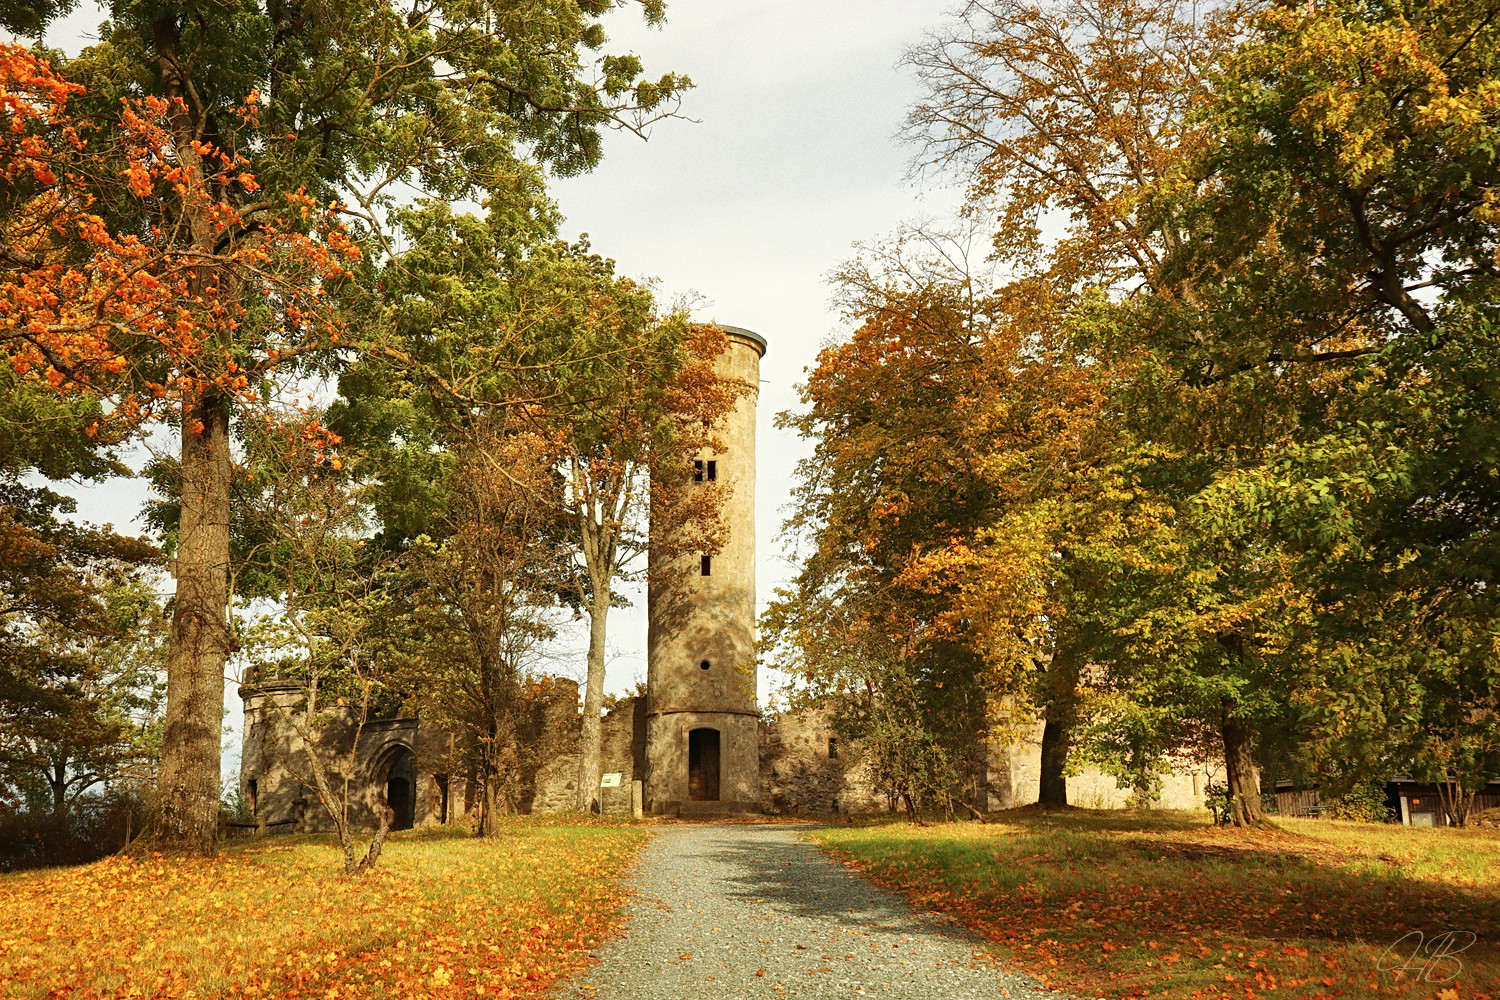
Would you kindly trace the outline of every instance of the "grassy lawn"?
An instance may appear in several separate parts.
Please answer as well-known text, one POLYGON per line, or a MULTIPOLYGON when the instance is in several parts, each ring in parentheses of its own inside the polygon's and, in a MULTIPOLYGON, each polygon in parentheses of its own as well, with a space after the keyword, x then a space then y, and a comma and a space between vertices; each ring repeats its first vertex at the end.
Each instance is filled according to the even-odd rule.
POLYGON ((489 842, 442 831, 393 835, 376 872, 351 879, 339 876, 339 853, 327 838, 285 838, 229 846, 217 860, 111 859, 89 866, 0 876, 0 997, 317 997, 321 998, 507 996, 537 993, 587 961, 587 949, 616 928, 623 892, 614 882, 649 834, 637 827, 517 824, 489 842))
POLYGON ((952 914, 994 944, 993 955, 1059 988, 1084 996, 1198 998, 1316 998, 1382 996, 1476 1000, 1500 996, 1500 830, 1423 829, 1310 820, 1279 822, 1279 829, 1251 834, 1214 828, 1194 813, 1076 811, 1059 814, 1017 811, 991 824, 960 823, 922 827, 893 824, 824 829, 813 834, 823 846, 876 881, 904 893, 924 907, 952 914))

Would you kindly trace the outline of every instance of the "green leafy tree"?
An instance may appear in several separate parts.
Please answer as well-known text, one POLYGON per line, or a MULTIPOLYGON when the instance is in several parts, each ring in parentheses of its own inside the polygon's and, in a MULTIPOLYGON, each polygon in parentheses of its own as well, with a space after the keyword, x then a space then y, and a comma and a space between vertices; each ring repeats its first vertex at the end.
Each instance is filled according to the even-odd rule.
MULTIPOLYGON (((317 207, 333 206, 368 246, 382 252, 395 246, 387 215, 397 191, 418 190, 446 200, 484 199, 503 224, 530 224, 538 212, 541 164, 565 174, 589 169, 600 159, 603 133, 612 127, 640 128, 671 109, 688 81, 677 77, 643 79, 638 59, 601 53, 606 40, 599 21, 613 3, 425 3, 413 8, 363 3, 121 3, 110 4, 102 42, 66 64, 67 76, 86 85, 89 112, 105 123, 145 106, 159 116, 159 159, 168 169, 132 178, 132 190, 151 186, 159 198, 123 202, 102 182, 93 189, 105 226, 158 234, 185 286, 186 322, 195 342, 214 349, 183 351, 161 337, 117 344, 128 381, 185 388, 181 398, 181 519, 173 547, 178 578, 157 839, 199 852, 212 851, 218 797, 219 717, 229 631, 225 615, 231 496, 230 427, 233 412, 269 392, 268 372, 317 372, 349 338, 318 320, 316 306, 251 293, 244 262, 279 245, 279 233, 317 226, 317 207)), ((330 290, 361 278, 342 265, 312 279, 335 278, 330 290)), ((267 277, 281 280, 300 263, 293 254, 271 264, 267 277)), ((328 230, 346 262, 356 257, 338 229, 328 230)), ((119 187, 118 172, 104 162, 93 175, 119 187)), ((649 0, 641 8, 652 23, 662 21, 662 4, 649 0)))
POLYGON ((51 811, 60 817, 83 795, 99 785, 127 784, 154 769, 152 727, 159 706, 163 611, 149 587, 149 575, 160 553, 142 540, 126 538, 110 530, 63 521, 56 515, 70 511, 73 503, 44 490, 11 484, 0 487, 0 543, 6 569, 0 576, 0 781, 14 788, 39 792, 51 811))

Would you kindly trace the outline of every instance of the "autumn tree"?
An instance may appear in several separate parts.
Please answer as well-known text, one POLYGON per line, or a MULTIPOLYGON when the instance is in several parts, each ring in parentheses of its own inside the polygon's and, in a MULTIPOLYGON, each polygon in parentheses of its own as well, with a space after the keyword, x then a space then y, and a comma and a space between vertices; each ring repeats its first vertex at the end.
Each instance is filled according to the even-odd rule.
POLYGON ((280 764, 312 790, 338 835, 346 874, 376 866, 393 816, 388 802, 375 804, 376 833, 360 855, 355 831, 369 777, 365 772, 366 725, 402 697, 387 684, 393 648, 401 645, 400 585, 390 558, 367 543, 371 525, 365 487, 350 477, 318 415, 295 409, 241 428, 244 452, 238 510, 241 537, 250 542, 235 561, 237 580, 254 580, 251 592, 273 603, 258 614, 248 607, 235 617, 238 638, 251 664, 241 686, 262 693, 267 709, 293 737, 280 764), (295 683, 295 697, 264 686, 275 680, 295 683))
MULTIPOLYGON (((97 360, 59 353, 69 322, 40 316, 27 343, 64 382, 102 392, 92 368, 111 369, 177 408, 181 420, 182 528, 174 554, 178 581, 158 837, 193 850, 210 851, 217 798, 218 726, 224 660, 230 427, 233 407, 252 398, 268 371, 327 358, 336 336, 293 291, 319 288, 323 278, 344 279, 355 253, 336 227, 319 230, 318 213, 332 205, 374 249, 392 247, 386 214, 395 189, 415 189, 447 199, 482 198, 505 224, 529 225, 546 210, 537 199, 541 163, 565 174, 590 168, 600 157, 602 132, 612 127, 636 128, 671 109, 686 80, 645 81, 635 57, 597 54, 606 40, 598 20, 613 4, 538 4, 521 15, 508 5, 435 2, 410 9, 360 3, 306 8, 242 0, 236 3, 112 4, 104 41, 67 64, 68 78, 85 84, 93 118, 131 137, 115 158, 85 147, 95 169, 74 172, 86 200, 57 198, 60 212, 91 204, 101 223, 78 234, 87 242, 116 233, 149 233, 151 239, 108 251, 131 264, 83 269, 107 310, 131 301, 112 281, 124 273, 133 289, 163 283, 180 292, 181 308, 166 312, 159 335, 138 336, 135 305, 121 327, 102 317, 94 325, 97 360), (136 268, 142 253, 167 256, 166 265, 136 268)), ((661 3, 647 0, 642 9, 653 24, 664 17, 661 3)), ((85 296, 68 297, 84 315, 96 305, 85 296)), ((33 272, 34 283, 56 287, 57 276, 33 272)))
POLYGON ((918 73, 926 91, 909 113, 904 135, 919 147, 917 167, 961 180, 969 197, 964 214, 997 219, 992 241, 996 258, 1062 289, 1151 286, 1167 252, 1181 239, 1182 229, 1155 201, 1153 188, 1200 142, 1203 128, 1189 112, 1205 100, 1212 75, 1234 47, 1246 6, 1234 3, 1201 6, 1176 0, 1065 0, 1043 3, 1020 0, 969 0, 957 20, 909 50, 904 61, 918 73), (1062 233, 1054 232, 1058 216, 1065 221, 1062 233))
POLYGON ((8 304, 1 334, 11 368, 64 396, 108 399, 108 418, 85 432, 118 434, 175 411, 183 428, 183 519, 176 545, 178 586, 168 668, 168 708, 157 822, 163 837, 211 851, 217 812, 219 727, 226 655, 227 516, 206 516, 201 502, 227 502, 229 399, 259 400, 257 382, 286 355, 292 357, 324 345, 332 330, 315 317, 322 278, 336 279, 355 253, 335 228, 310 236, 322 224, 303 195, 266 207, 253 239, 238 241, 233 234, 246 222, 223 192, 256 187, 241 160, 214 147, 178 149, 171 130, 172 103, 156 97, 125 97, 103 125, 73 107, 88 96, 77 84, 65 84, 27 53, 10 50, 6 67, 30 67, 23 85, 38 97, 16 106, 9 133, 18 148, 4 163, 15 183, 8 191, 6 234, 15 249, 1 294, 8 304), (182 218, 162 211, 177 196, 187 198, 200 224, 190 240, 182 218))
POLYGON ((566 397, 554 406, 561 445, 562 519, 573 554, 570 592, 590 621, 580 749, 578 811, 597 812, 602 768, 602 727, 608 613, 620 599, 618 584, 644 568, 632 564, 649 549, 657 566, 671 565, 686 550, 713 555, 722 544, 721 490, 681 491, 673 503, 664 495, 677 482, 685 482, 693 456, 722 449, 715 425, 751 387, 716 372, 715 361, 729 345, 718 327, 689 324, 681 313, 662 319, 652 313, 650 293, 625 280, 610 280, 606 269, 597 276, 604 281, 596 298, 578 296, 574 321, 587 330, 599 353, 583 377, 565 386, 566 397), (650 489, 660 494, 653 505, 650 489))
POLYGON ((984 457, 984 433, 971 433, 973 417, 1004 375, 986 363, 990 322, 984 297, 962 279, 928 266, 928 255, 953 247, 919 242, 846 267, 843 278, 848 314, 859 325, 848 342, 826 347, 801 392, 805 410, 777 417, 814 443, 813 455, 799 463, 794 512, 786 528, 803 548, 798 576, 768 609, 761 624, 779 665, 800 678, 806 696, 833 703, 842 729, 858 736, 879 722, 900 745, 928 745, 933 734, 966 775, 974 773, 973 748, 985 725, 988 702, 980 659, 963 627, 947 628, 952 591, 915 584, 905 574, 929 552, 973 535, 992 510, 995 485, 976 473, 984 457), (914 731, 898 739, 896 731, 903 723, 914 731))
POLYGON ((1288 675, 1308 738, 1307 762, 1331 780, 1404 762, 1449 785, 1455 817, 1496 760, 1495 659, 1481 623, 1493 620, 1491 471, 1495 418, 1490 375, 1497 250, 1491 201, 1498 175, 1490 151, 1496 126, 1487 104, 1496 53, 1494 12, 1463 3, 1438 3, 1401 11, 1339 3, 1263 12, 1253 38, 1230 63, 1204 120, 1214 139, 1196 163, 1184 211, 1194 234, 1172 261, 1172 281, 1194 290, 1191 298, 1136 329, 1167 366, 1217 411, 1273 416, 1282 432, 1270 440, 1258 433, 1218 493, 1234 493, 1244 521, 1258 522, 1307 591, 1305 617, 1289 635, 1299 645, 1288 675))
POLYGON ((555 636, 556 612, 567 584, 566 553, 557 521, 559 484, 555 447, 513 413, 501 418, 473 423, 465 439, 452 439, 455 463, 446 491, 448 502, 441 522, 441 541, 424 541, 413 549, 408 569, 414 578, 412 618, 431 639, 432 654, 413 681, 414 694, 432 717, 460 738, 453 762, 474 775, 480 786, 479 834, 493 836, 499 833, 498 817, 517 809, 525 792, 524 777, 542 763, 538 756, 558 735, 533 733, 536 700, 526 694, 543 645, 555 636))
POLYGON ((72 503, 44 489, 0 483, 0 550, 5 568, 0 577, 0 782, 13 788, 44 790, 48 808, 60 817, 84 794, 99 785, 122 782, 151 767, 152 743, 148 729, 154 720, 160 676, 160 604, 149 588, 149 576, 159 552, 143 540, 123 537, 106 528, 74 524, 56 516, 72 511, 72 503))

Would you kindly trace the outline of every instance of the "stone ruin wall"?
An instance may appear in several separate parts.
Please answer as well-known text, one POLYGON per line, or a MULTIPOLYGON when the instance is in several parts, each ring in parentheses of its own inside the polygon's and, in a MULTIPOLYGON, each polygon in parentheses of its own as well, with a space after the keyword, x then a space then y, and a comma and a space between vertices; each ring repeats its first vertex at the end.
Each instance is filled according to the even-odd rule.
MULTIPOLYGON (((759 721, 760 807, 767 816, 861 815, 891 811, 893 805, 875 784, 868 755, 834 729, 828 711, 812 709, 786 713, 759 721)), ((370 778, 352 805, 351 818, 357 827, 373 827, 393 752, 404 746, 414 753, 414 826, 447 824, 478 811, 477 786, 460 775, 440 775, 434 767, 453 750, 453 737, 412 718, 377 720, 366 725, 358 768, 370 778)), ((275 825, 269 832, 292 831, 315 832, 333 829, 309 781, 284 762, 298 759, 304 747, 264 699, 274 697, 295 701, 296 693, 270 691, 247 704, 240 791, 248 797, 248 780, 257 780, 258 818, 275 825)), ((532 766, 520 775, 519 813, 566 813, 575 809, 580 721, 575 681, 555 679, 534 720, 532 766)), ((603 773, 621 773, 621 788, 602 790, 602 808, 608 814, 629 814, 632 809, 632 783, 645 777, 646 699, 629 697, 618 702, 602 719, 603 773)), ((977 808, 989 812, 1037 802, 1039 786, 1041 724, 1026 739, 991 751, 977 808)), ((1223 779, 1222 771, 1182 764, 1163 777, 1161 792, 1150 808, 1201 809, 1208 782, 1223 779)), ((1068 777, 1069 803, 1084 809, 1124 809, 1131 792, 1094 767, 1068 777)))
MULTIPOLYGON (((261 692, 247 697, 239 786, 243 801, 253 803, 255 820, 264 823, 268 832, 332 832, 335 828, 332 818, 318 799, 316 784, 308 765, 307 744, 285 717, 301 699, 300 687, 268 681, 261 692)), ((438 757, 447 749, 442 734, 420 729, 415 717, 373 720, 364 726, 354 767, 356 789, 349 803, 349 820, 356 828, 372 828, 378 824, 377 809, 383 805, 384 782, 402 751, 409 751, 414 762, 438 757)), ((342 769, 357 728, 352 710, 344 710, 345 724, 324 727, 321 750, 330 783, 337 788, 343 781, 342 769)), ((414 825, 435 822, 441 795, 435 776, 415 768, 411 770, 414 825)))
MULTIPOLYGON (((1017 743, 999 748, 991 754, 989 773, 989 800, 986 812, 1037 803, 1039 797, 1043 722, 1039 723, 1017 743)), ((1225 781, 1223 766, 1206 767, 1179 760, 1163 776, 1159 794, 1146 808, 1204 810, 1208 783, 1225 781)), ((1069 805, 1088 809, 1122 809, 1128 806, 1132 790, 1127 786, 1120 786, 1114 777, 1094 766, 1088 766, 1066 779, 1069 805)))
MULTIPOLYGON (((814 709, 787 713, 761 722, 762 809, 769 815, 865 814, 892 811, 893 805, 875 783, 868 760, 858 744, 844 739, 833 727, 828 712, 814 709), (828 739, 837 739, 837 757, 829 758, 828 739)), ((1039 798, 1042 724, 1014 745, 991 749, 979 801, 973 804, 982 811, 990 812, 1037 803, 1039 798)), ((1148 809, 1203 809, 1208 783, 1224 780, 1222 766, 1208 768, 1181 762, 1163 776, 1160 790, 1148 809)), ((1125 809, 1132 791, 1098 768, 1090 766, 1067 778, 1068 803, 1086 809, 1125 809)))
MULTIPOLYGON (((621 773, 621 786, 617 789, 601 789, 601 810, 608 814, 629 813, 632 808, 632 783, 643 778, 645 766, 646 703, 644 698, 627 698, 618 702, 601 720, 602 774, 621 773)), ((577 809, 577 780, 581 758, 577 747, 582 716, 576 712, 568 724, 572 732, 571 751, 557 755, 542 765, 535 777, 535 794, 529 810, 533 813, 561 813, 577 809)))
POLYGON ((875 786, 867 755, 833 728, 827 711, 814 709, 787 713, 760 722, 761 808, 766 814, 792 816, 835 814, 854 815, 890 811, 890 802, 875 786), (830 756, 830 739, 835 740, 835 756, 830 756))

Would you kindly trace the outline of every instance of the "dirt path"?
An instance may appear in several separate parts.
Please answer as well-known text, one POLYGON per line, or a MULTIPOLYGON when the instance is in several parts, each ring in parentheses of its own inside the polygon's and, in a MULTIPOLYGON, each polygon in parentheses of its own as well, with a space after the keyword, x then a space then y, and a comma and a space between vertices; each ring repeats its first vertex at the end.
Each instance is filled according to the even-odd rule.
POLYGON ((600 964, 558 990, 555 997, 612 1000, 703 1000, 740 995, 823 997, 872 995, 940 1000, 1034 1000, 1058 995, 1037 989, 1029 979, 989 968, 979 956, 980 942, 936 916, 918 913, 898 897, 873 886, 830 861, 812 845, 797 839, 800 828, 756 825, 695 825, 664 828, 643 852, 632 878, 637 894, 627 907, 628 935, 599 949, 600 964))

